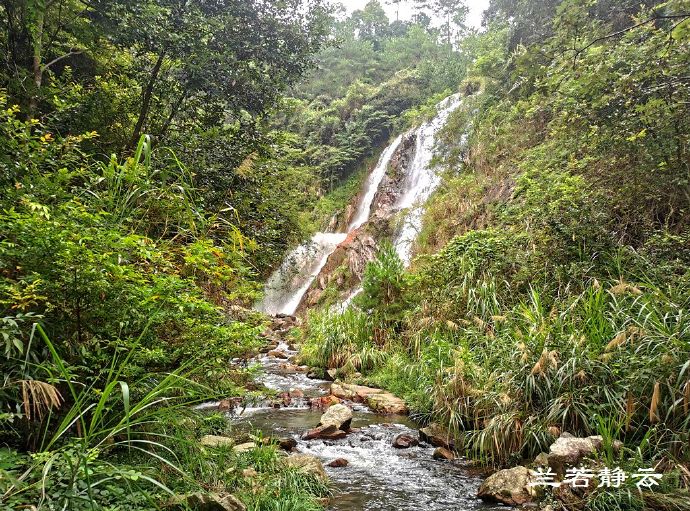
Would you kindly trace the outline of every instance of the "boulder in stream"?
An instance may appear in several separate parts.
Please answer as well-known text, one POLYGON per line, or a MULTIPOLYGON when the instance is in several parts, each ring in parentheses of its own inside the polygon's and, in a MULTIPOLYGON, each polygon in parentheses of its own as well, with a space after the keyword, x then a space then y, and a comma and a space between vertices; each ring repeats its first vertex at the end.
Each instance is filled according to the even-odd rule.
POLYGON ((331 440, 335 440, 343 438, 348 434, 346 432, 339 429, 333 424, 327 425, 322 425, 312 429, 303 434, 302 437, 303 440, 312 440, 316 439, 331 440))
POLYGON ((522 466, 518 466, 513 468, 501 470, 491 475, 481 484, 477 496, 483 500, 491 502, 497 502, 513 506, 519 506, 531 502, 535 494, 534 487, 528 486, 533 477, 528 469, 522 466))
POLYGON ((327 409, 327 410, 321 417, 319 425, 324 426, 334 425, 338 429, 345 431, 347 431, 350 427, 353 416, 352 410, 348 407, 342 404, 334 404, 327 409))
POLYGON ((444 447, 437 447, 434 451, 432 457, 437 460, 444 460, 451 461, 455 459, 454 453, 448 449, 444 447))
POLYGON ((393 439, 392 445, 394 448, 403 449, 413 447, 418 445, 419 443, 417 439, 411 435, 403 433, 397 436, 393 439))
POLYGON ((297 442, 294 438, 290 437, 284 437, 278 439, 277 442, 279 446, 282 450, 289 451, 297 447, 297 442))
POLYGON ((340 399, 333 395, 328 395, 326 396, 311 398, 310 405, 312 409, 325 409, 333 405, 341 403, 340 399))
POLYGON ((320 460, 315 456, 304 454, 294 454, 286 458, 286 463, 288 467, 295 468, 302 472, 314 475, 323 480, 327 480, 328 477, 320 460))
POLYGON ((419 430, 419 437, 420 441, 427 443, 435 447, 442 447, 446 449, 454 449, 454 442, 448 430, 436 423, 432 423, 427 426, 419 430))
POLYGON ((339 468, 348 466, 349 462, 346 459, 342 458, 338 458, 326 464, 328 467, 339 468))

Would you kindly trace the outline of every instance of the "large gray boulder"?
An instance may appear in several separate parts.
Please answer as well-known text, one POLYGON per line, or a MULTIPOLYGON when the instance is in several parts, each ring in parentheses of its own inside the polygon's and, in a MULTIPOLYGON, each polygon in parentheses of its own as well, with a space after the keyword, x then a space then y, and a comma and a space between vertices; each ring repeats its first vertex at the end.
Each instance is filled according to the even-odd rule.
POLYGON ((338 429, 345 431, 347 431, 350 427, 353 416, 352 410, 348 407, 342 404, 336 404, 329 407, 325 413, 321 417, 319 426, 334 426, 338 429))
POLYGON ((507 505, 518 506, 531 502, 535 495, 534 487, 527 486, 534 478, 526 467, 518 466, 513 468, 498 471, 487 478, 481 485, 478 492, 478 497, 485 501, 502 503, 507 505))
POLYGON ((564 474, 567 467, 579 465, 584 458, 592 455, 602 448, 603 438, 600 436, 591 436, 583 438, 574 437, 565 432, 551 445, 547 457, 548 464, 557 474, 564 474))

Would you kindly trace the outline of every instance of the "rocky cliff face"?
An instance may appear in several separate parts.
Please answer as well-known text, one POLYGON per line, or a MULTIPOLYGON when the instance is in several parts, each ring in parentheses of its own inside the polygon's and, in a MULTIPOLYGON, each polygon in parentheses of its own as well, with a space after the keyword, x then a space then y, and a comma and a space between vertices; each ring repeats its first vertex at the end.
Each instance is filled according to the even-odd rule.
MULTIPOLYGON (((297 310, 297 314, 301 314, 305 309, 318 304, 325 298, 325 290, 330 289, 336 290, 339 300, 345 299, 361 282, 366 264, 375 258, 380 240, 392 236, 395 213, 393 208, 399 197, 402 182, 405 178, 407 168, 414 155, 417 132, 413 130, 404 136, 402 141, 392 158, 386 173, 373 200, 369 220, 350 234, 329 257, 325 265, 304 296, 297 310)), ((356 206, 351 205, 333 223, 338 226, 348 225, 356 206)))

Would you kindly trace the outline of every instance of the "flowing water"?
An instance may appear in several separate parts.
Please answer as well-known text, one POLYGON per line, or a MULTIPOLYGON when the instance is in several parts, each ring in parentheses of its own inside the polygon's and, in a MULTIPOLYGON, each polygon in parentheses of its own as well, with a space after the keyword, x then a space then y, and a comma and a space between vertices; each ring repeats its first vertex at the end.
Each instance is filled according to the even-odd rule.
POLYGON ((308 243, 299 246, 290 253, 283 262, 278 270, 270 277, 265 286, 263 300, 256 306, 257 310, 273 315, 278 314, 294 314, 303 296, 313 281, 326 263, 328 258, 338 245, 345 240, 347 233, 327 233, 317 232, 308 243))
POLYGON ((368 220, 371 212, 371 205, 381 182, 387 170, 389 162, 402 141, 402 135, 400 135, 383 152, 376 167, 369 176, 365 184, 364 193, 362 199, 359 203, 358 208, 348 228, 348 233, 358 228, 368 220))
MULTIPOLYGON (((470 471, 464 460, 440 461, 432 459, 433 447, 423 444, 407 449, 394 449, 392 440, 402 432, 417 437, 417 427, 408 417, 375 414, 363 405, 353 404, 354 415, 352 426, 356 431, 339 440, 301 440, 301 434, 318 425, 322 411, 310 410, 309 398, 325 395, 330 392, 330 383, 309 378, 283 359, 266 355, 258 359, 265 370, 260 383, 283 394, 298 389, 303 397, 292 399, 289 404, 276 408, 269 402, 246 408, 231 418, 238 429, 257 429, 272 437, 293 437, 298 441, 298 451, 316 456, 325 463, 342 457, 348 461, 347 467, 326 469, 335 491, 329 509, 333 511, 429 511, 444 510, 465 511, 495 509, 484 504, 475 497, 481 479, 470 471)), ((326 263, 329 256, 346 237, 369 220, 372 203, 392 158, 401 143, 402 137, 398 137, 384 151, 366 182, 356 211, 345 233, 316 233, 310 242, 295 249, 267 282, 264 298, 257 308, 269 314, 293 314, 311 284, 326 263)), ((440 179, 431 165, 438 131, 442 128, 451 112, 460 105, 459 94, 440 102, 437 117, 418 128, 414 157, 407 169, 394 209, 402 212, 402 223, 394 240, 395 248, 406 266, 410 262, 413 244, 421 225, 424 204, 439 184, 440 179)), ((295 355, 284 342, 276 348, 290 357, 295 355)), ((344 309, 361 289, 354 289, 343 304, 344 309)))
MULTIPOLYGON (((326 467, 334 493, 328 511, 417 511, 421 510, 472 511, 498 509, 483 503, 475 497, 481 479, 468 470, 466 462, 461 459, 453 461, 439 461, 432 458, 434 448, 424 444, 406 449, 392 448, 392 440, 402 432, 417 437, 417 425, 406 416, 375 414, 363 405, 354 404, 353 432, 342 440, 301 440, 301 434, 318 424, 323 411, 310 410, 307 398, 320 396, 329 392, 330 382, 308 379, 304 374, 286 368, 286 360, 264 356, 259 359, 265 371, 261 381, 265 386, 283 392, 300 389, 306 397, 295 400, 287 406, 275 408, 267 404, 247 408, 231 418, 238 430, 259 430, 271 437, 293 437, 298 443, 297 448, 300 452, 318 457, 324 464, 342 457, 349 462, 346 467, 334 468, 326 467)), ((277 349, 294 356, 284 343, 277 349)))
MULTIPOLYGON (((391 160, 402 141, 402 136, 398 136, 382 153, 376 166, 366 180, 357 208, 345 232, 335 233, 317 232, 309 242, 299 246, 288 255, 281 266, 269 278, 264 289, 264 298, 256 305, 257 309, 268 314, 294 314, 308 289, 338 245, 346 239, 348 234, 359 228, 369 220, 373 200, 385 175, 391 160)), ((414 158, 406 172, 395 208, 404 212, 402 224, 394 240, 395 248, 406 266, 410 263, 412 246, 421 225, 424 203, 438 186, 440 179, 431 165, 437 133, 445 124, 449 115, 460 103, 460 95, 453 95, 439 103, 437 117, 417 128, 414 158)), ((359 291, 354 289, 353 296, 359 291)))
POLYGON ((414 157, 408 169, 401 194, 394 207, 399 210, 407 210, 404 216, 402 225, 395 239, 394 245, 404 265, 408 266, 411 260, 413 244, 421 228, 424 205, 440 183, 441 178, 435 171, 432 162, 437 133, 446 123, 449 116, 461 103, 460 95, 456 94, 447 98, 438 105, 439 113, 434 119, 424 124, 418 129, 414 157))

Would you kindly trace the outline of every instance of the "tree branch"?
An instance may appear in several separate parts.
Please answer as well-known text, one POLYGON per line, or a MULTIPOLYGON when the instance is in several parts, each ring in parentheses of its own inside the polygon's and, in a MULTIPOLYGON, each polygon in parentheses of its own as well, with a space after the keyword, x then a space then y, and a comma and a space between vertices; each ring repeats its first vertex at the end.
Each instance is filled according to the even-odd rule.
POLYGON ((83 54, 82 50, 73 50, 69 52, 68 53, 56 58, 42 66, 42 70, 44 71, 48 69, 53 65, 60 61, 73 55, 83 54))
POLYGON ((573 59, 576 60, 580 54, 598 42, 619 36, 634 29, 654 21, 664 19, 685 19, 690 18, 690 13, 683 13, 685 14, 669 15, 656 15, 646 20, 608 35, 597 38, 593 40, 585 46, 576 51, 573 59))

